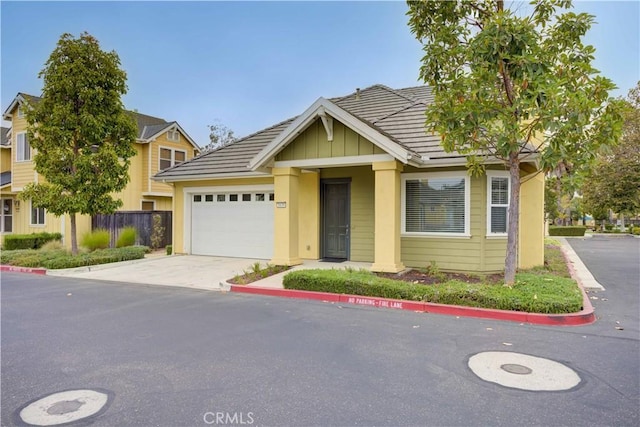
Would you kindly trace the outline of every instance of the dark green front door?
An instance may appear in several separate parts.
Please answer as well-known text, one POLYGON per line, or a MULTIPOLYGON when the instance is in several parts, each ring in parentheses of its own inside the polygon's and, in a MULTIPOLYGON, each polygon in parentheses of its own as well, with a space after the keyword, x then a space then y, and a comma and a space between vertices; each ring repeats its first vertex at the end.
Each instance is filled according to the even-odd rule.
POLYGON ((322 182, 322 210, 323 232, 322 246, 323 258, 344 259, 348 259, 349 255, 350 208, 350 182, 342 180, 327 180, 322 182))

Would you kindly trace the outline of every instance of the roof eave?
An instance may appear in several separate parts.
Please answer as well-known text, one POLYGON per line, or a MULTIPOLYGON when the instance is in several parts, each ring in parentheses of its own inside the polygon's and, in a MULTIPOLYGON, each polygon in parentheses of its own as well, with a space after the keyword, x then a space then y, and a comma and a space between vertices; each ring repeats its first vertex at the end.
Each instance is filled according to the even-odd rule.
POLYGON ((258 178, 271 177, 272 175, 267 172, 258 172, 251 171, 247 172, 238 172, 214 174, 203 174, 183 176, 172 176, 164 177, 156 175, 151 178, 153 180, 159 182, 167 182, 165 183, 173 182, 196 181, 212 180, 234 178, 258 178))

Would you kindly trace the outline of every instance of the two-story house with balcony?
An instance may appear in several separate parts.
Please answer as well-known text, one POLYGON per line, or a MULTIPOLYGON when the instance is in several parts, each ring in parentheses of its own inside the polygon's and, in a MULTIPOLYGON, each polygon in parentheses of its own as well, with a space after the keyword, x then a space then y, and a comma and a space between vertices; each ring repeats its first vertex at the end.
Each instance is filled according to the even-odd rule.
MULTIPOLYGON (((2 128, 0 183, 2 214, 0 221, 1 232, 3 236, 9 233, 60 232, 65 236, 65 231, 70 229, 69 216, 57 217, 28 201, 20 200, 18 196, 27 183, 42 181, 43 177, 35 172, 33 159, 34 153, 29 143, 27 133, 27 122, 24 112, 26 103, 37 103, 41 98, 25 94, 19 93, 3 114, 3 119, 11 122, 11 128, 2 128)), ((172 210, 173 190, 171 185, 150 179, 158 172, 190 159, 199 154, 199 147, 177 122, 129 111, 137 124, 138 132, 135 147, 137 154, 132 158, 129 171, 130 181, 125 189, 114 196, 123 202, 121 211, 154 210, 172 210)), ((87 216, 77 216, 78 237, 91 229, 91 218, 87 216)), ((64 239, 66 245, 70 245, 69 239, 64 239)))

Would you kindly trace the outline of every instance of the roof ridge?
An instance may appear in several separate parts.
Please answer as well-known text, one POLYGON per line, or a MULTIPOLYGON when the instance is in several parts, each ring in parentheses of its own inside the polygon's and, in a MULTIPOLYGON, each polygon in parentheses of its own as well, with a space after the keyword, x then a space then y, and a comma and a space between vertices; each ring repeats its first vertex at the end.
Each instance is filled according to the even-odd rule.
POLYGON ((379 85, 383 88, 390 92, 407 100, 414 103, 419 101, 419 100, 411 96, 407 95, 401 93, 397 90, 384 85, 379 85))
POLYGON ((362 93, 362 92, 373 88, 377 86, 383 87, 387 87, 381 84, 377 83, 366 87, 362 89, 358 88, 354 91, 346 95, 339 97, 327 98, 329 101, 335 103, 347 98, 355 95, 359 92, 362 93))

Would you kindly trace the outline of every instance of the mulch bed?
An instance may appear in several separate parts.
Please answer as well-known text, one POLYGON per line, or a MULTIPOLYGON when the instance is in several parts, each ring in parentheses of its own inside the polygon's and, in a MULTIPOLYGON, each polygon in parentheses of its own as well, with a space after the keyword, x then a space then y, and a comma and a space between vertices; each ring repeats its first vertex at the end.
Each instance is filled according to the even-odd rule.
POLYGON ((428 284, 441 284, 446 281, 455 280, 468 283, 501 283, 504 278, 504 274, 494 274, 482 276, 478 275, 473 275, 461 273, 443 272, 438 272, 437 274, 413 269, 405 272, 395 273, 376 273, 379 277, 383 277, 396 280, 400 280, 413 283, 428 284))

